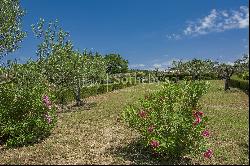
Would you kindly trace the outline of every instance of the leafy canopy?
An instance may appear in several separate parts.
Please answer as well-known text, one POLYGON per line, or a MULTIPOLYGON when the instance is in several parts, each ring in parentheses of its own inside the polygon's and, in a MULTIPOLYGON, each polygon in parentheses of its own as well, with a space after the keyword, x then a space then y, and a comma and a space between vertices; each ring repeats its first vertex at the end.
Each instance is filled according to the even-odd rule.
POLYGON ((128 71, 128 61, 122 58, 121 55, 117 54, 109 54, 105 56, 105 60, 107 61, 107 73, 112 74, 120 73, 124 73, 128 71))
POLYGON ((20 43, 24 37, 25 37, 26 33, 22 31, 21 22, 24 15, 24 10, 20 7, 20 3, 19 0, 1 0, 0 3, 0 58, 7 54, 12 52, 19 48, 20 47, 20 43))

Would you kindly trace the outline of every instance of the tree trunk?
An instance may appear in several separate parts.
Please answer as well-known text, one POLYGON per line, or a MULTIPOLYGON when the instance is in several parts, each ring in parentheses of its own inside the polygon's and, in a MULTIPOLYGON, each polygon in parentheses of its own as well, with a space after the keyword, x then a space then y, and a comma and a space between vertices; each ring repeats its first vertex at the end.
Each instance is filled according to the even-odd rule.
POLYGON ((227 91, 225 90, 230 90, 229 83, 230 78, 229 80, 229 78, 225 78, 224 81, 224 90, 227 91))
POLYGON ((196 80, 195 79, 195 74, 192 74, 192 81, 196 80))
POLYGON ((61 99, 61 108, 63 111, 64 98, 64 96, 62 96, 61 99))
POLYGON ((76 105, 79 106, 82 104, 81 97, 81 93, 79 84, 78 83, 75 94, 76 105))
POLYGON ((180 82, 179 81, 179 76, 177 74, 176 79, 176 83, 180 82))

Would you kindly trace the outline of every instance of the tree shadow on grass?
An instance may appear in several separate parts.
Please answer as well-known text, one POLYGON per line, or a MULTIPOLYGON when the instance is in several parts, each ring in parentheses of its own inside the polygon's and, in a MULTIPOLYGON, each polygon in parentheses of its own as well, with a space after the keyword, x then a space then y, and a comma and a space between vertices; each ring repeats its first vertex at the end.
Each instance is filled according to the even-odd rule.
POLYGON ((84 103, 79 106, 76 105, 76 103, 71 103, 65 106, 64 105, 62 110, 61 105, 58 105, 58 111, 56 112, 61 113, 73 112, 78 111, 84 111, 89 110, 97 106, 97 103, 95 102, 82 102, 84 103))
POLYGON ((42 135, 36 137, 40 137, 39 138, 35 138, 25 143, 21 144, 7 146, 6 143, 6 142, 8 138, 6 136, 5 138, 1 137, 0 140, 0 153, 4 151, 9 149, 13 149, 25 147, 33 146, 37 144, 39 144, 45 141, 47 141, 45 140, 49 138, 48 137, 53 133, 47 132, 49 133, 45 133, 42 135))
POLYGON ((164 158, 158 155, 153 153, 153 152, 150 148, 146 147, 142 144, 142 140, 136 139, 138 140, 136 140, 130 144, 124 147, 120 147, 110 150, 110 153, 115 156, 117 157, 121 157, 125 160, 127 161, 131 161, 133 164, 134 165, 191 165, 191 159, 189 158, 164 158))
POLYGON ((244 143, 240 142, 242 143, 237 143, 240 148, 242 149, 243 153, 247 156, 249 156, 249 145, 250 144, 244 143))
POLYGON ((239 89, 241 88, 236 88, 232 87, 234 88, 230 87, 230 91, 228 92, 235 93, 242 92, 249 96, 249 92, 247 90, 239 89))

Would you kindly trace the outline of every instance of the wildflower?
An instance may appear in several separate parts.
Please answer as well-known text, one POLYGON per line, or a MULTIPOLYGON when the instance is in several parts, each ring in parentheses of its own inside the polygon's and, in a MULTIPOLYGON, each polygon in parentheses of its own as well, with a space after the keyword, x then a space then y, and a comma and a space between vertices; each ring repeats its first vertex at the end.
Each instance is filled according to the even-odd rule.
POLYGON ((43 98, 43 102, 46 106, 47 107, 50 109, 51 109, 51 103, 48 96, 46 94, 43 98))
POLYGON ((43 102, 46 103, 50 102, 49 101, 49 98, 46 94, 43 98, 43 102))
POLYGON ((202 117, 204 113, 200 111, 197 111, 193 114, 195 117, 198 116, 202 117))
POLYGON ((159 146, 159 142, 156 140, 152 140, 150 143, 151 147, 156 148, 159 146))
POLYGON ((202 133, 202 136, 207 137, 209 137, 209 131, 208 130, 204 130, 202 133))
POLYGON ((194 117, 196 118, 196 122, 195 120, 194 125, 200 124, 199 123, 203 120, 198 116, 194 117))
POLYGON ((50 116, 49 117, 48 113, 46 113, 45 116, 46 119, 49 124, 50 124, 52 120, 50 116))
POLYGON ((154 126, 149 126, 147 130, 149 133, 152 133, 154 129, 154 126))
POLYGON ((203 116, 203 112, 202 111, 198 111, 197 113, 199 116, 203 116))
POLYGON ((204 157, 209 158, 211 158, 213 153, 211 149, 209 149, 204 153, 204 157))
POLYGON ((142 118, 145 118, 146 116, 146 112, 142 110, 142 111, 139 112, 139 116, 142 118))
POLYGON ((199 111, 197 111, 194 113, 193 114, 196 119, 196 121, 194 122, 194 126, 195 125, 199 124, 202 120, 201 117, 203 116, 203 112, 199 111))

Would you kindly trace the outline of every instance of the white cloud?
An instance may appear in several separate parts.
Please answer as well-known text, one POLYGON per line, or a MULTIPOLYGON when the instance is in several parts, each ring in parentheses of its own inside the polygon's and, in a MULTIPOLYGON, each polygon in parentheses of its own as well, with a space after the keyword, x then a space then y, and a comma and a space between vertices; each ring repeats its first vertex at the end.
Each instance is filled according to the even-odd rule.
POLYGON ((181 39, 181 35, 179 34, 171 33, 173 34, 168 35, 170 34, 166 35, 167 39, 172 40, 180 40, 181 39))
POLYGON ((133 64, 128 66, 131 68, 142 68, 146 66, 143 64, 133 64))
POLYGON ((160 64, 153 64, 153 67, 158 68, 162 67, 162 65, 160 64))
POLYGON ((236 10, 231 10, 229 11, 225 10, 221 11, 214 9, 210 12, 210 14, 201 19, 199 19, 195 22, 189 22, 186 28, 184 29, 183 34, 186 35, 192 35, 194 36, 207 34, 213 32, 222 32, 226 30, 233 29, 239 29, 248 28, 249 26, 249 8, 246 6, 241 6, 239 10, 235 11, 236 10))
POLYGON ((172 66, 172 63, 175 59, 175 61, 179 61, 179 59, 175 58, 173 58, 169 60, 161 60, 164 62, 160 63, 156 63, 151 66, 150 69, 153 70, 156 68, 158 68, 159 71, 163 71, 168 70, 169 67, 172 66))
POLYGON ((234 65, 234 63, 229 61, 227 62, 225 62, 225 64, 230 65, 234 65))

